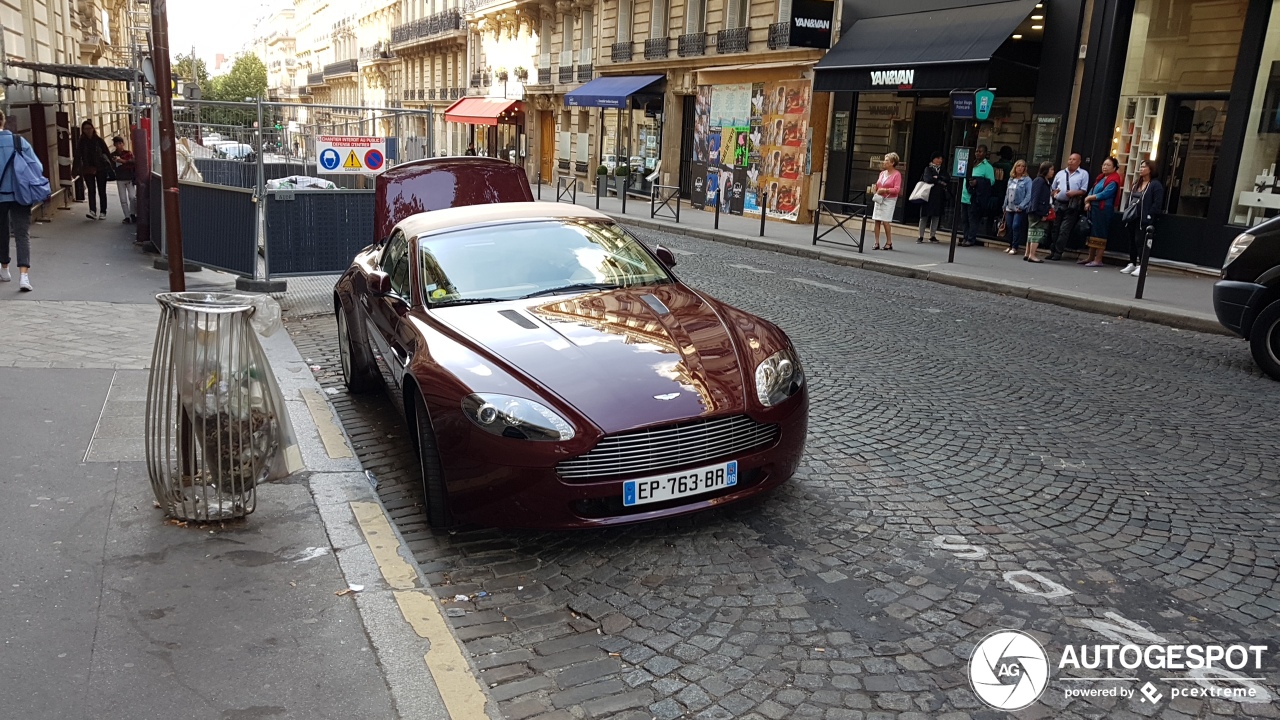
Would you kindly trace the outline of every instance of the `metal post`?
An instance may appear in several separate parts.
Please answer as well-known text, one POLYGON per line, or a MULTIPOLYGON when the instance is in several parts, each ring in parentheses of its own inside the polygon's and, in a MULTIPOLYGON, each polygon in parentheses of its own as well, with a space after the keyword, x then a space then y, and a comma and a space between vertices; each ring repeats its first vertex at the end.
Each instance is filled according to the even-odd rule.
POLYGON ((1144 291, 1150 256, 1153 246, 1155 225, 1154 222, 1146 227, 1139 270, 1138 271, 1139 277, 1136 289, 1135 299, 1142 299, 1144 291))
POLYGON ((537 176, 537 199, 541 201, 541 195, 543 182, 541 170, 539 169, 537 176))
POLYGON ((717 188, 716 195, 716 199, 714 211, 714 229, 719 230, 720 212, 721 189, 717 188))
POLYGON ((761 216, 759 236, 764 238, 765 232, 765 225, 767 217, 768 197, 768 192, 762 193, 763 201, 761 208, 761 216))
POLYGON ((258 148, 256 167, 255 218, 255 251, 261 248, 263 253, 263 281, 270 281, 269 256, 266 247, 264 234, 265 214, 265 176, 264 165, 265 137, 263 125, 263 107, 261 94, 258 95, 256 108, 257 114, 258 148))
POLYGON ((961 216, 960 192, 962 192, 964 180, 960 179, 960 186, 954 195, 955 199, 955 209, 953 215, 953 225, 951 233, 948 258, 947 263, 953 263, 957 244, 957 231, 961 216))
POLYGON ((626 215, 627 189, 629 175, 627 176, 623 176, 623 181, 618 193, 621 195, 622 209, 622 214, 626 215))
POLYGON ((157 83, 160 108, 158 134, 160 147, 163 203, 166 227, 167 247, 166 253, 169 273, 169 290, 173 292, 185 292, 184 258, 182 244, 179 189, 176 162, 176 143, 172 101, 172 75, 168 39, 167 0, 153 0, 151 6, 152 44, 152 59, 157 83))

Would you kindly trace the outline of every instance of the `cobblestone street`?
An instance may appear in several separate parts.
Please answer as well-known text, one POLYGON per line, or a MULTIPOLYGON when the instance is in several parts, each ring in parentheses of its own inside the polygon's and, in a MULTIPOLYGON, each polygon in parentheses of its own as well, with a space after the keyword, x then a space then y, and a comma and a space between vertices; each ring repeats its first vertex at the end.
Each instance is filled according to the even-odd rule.
POLYGON ((1272 648, 1262 680, 1216 681, 1220 687, 1257 689, 1251 702, 1173 697, 1172 689, 1199 686, 1187 670, 1129 674, 1138 680, 1088 684, 1134 691, 1150 680, 1163 698, 1066 698, 1083 671, 1057 671, 1040 701, 1017 718, 1167 718, 1280 717, 1280 669, 1272 659, 1280 633, 1280 537, 1277 533, 1280 385, 1259 374, 1244 342, 645 230, 636 235, 678 251, 676 274, 695 288, 771 320, 788 332, 801 354, 810 383, 811 406, 806 457, 796 477, 763 501, 677 520, 610 530, 556 533, 470 529, 433 533, 425 526, 416 458, 403 423, 383 395, 348 396, 342 386, 332 314, 286 318, 289 332, 328 393, 379 493, 439 596, 505 718, 787 719, 908 720, 1008 717, 983 705, 970 688, 965 666, 976 643, 999 628, 1033 630, 1055 658, 1065 645, 1098 642, 1265 644, 1272 648))

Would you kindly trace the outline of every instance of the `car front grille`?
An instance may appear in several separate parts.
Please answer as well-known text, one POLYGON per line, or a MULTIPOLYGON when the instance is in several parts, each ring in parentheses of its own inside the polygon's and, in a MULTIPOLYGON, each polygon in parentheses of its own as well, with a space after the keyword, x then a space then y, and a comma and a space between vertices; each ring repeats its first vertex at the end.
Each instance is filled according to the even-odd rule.
POLYGON ((758 423, 745 415, 696 421, 606 436, 591 450, 585 454, 558 464, 557 471, 565 481, 582 482, 618 477, 659 473, 677 468, 724 459, 773 444, 779 436, 778 426, 758 423))

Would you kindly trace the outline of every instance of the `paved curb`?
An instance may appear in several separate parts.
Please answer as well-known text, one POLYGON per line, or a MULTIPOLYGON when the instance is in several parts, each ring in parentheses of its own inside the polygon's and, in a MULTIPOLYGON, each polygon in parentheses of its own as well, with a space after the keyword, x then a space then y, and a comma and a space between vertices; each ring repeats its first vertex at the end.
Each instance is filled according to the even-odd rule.
MULTIPOLYGON (((415 575, 415 592, 425 592, 439 608, 439 599, 411 554, 404 539, 352 451, 352 443, 323 390, 286 331, 283 327, 271 336, 259 338, 281 389, 309 476, 308 485, 343 574, 349 584, 363 585, 366 589, 355 596, 357 607, 400 718, 450 718, 449 709, 424 659, 433 644, 417 634, 405 616, 395 588, 391 587, 352 507, 367 503, 381 511, 393 536, 396 551, 415 575), (304 399, 309 394, 323 399, 323 411, 332 414, 333 427, 323 430, 304 399), (334 458, 326 449, 326 439, 332 446, 336 432, 350 456, 334 458)), ((464 649, 450 623, 444 623, 455 644, 464 649)), ((479 678, 473 663, 468 659, 466 671, 479 678)), ((489 709, 498 705, 484 692, 489 709)))
POLYGON ((1220 325, 1214 318, 1063 291, 1016 284, 936 270, 909 267, 862 257, 853 258, 826 252, 820 248, 797 246, 766 239, 754 239, 735 234, 671 225, 641 218, 610 214, 618 223, 737 246, 789 255, 906 278, 919 279, 960 288, 1012 296, 1087 312, 1158 324, 1178 329, 1230 336, 1235 336, 1220 325))

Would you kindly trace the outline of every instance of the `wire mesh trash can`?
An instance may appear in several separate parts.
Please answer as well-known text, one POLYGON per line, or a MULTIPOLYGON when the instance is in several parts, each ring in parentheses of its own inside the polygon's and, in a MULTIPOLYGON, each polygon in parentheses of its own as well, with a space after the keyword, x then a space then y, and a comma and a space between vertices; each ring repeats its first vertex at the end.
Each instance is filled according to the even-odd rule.
POLYGON ((265 335, 279 328, 279 309, 270 298, 222 293, 167 293, 156 296, 162 310, 154 346, 146 409, 145 444, 149 476, 157 502, 168 515, 179 520, 216 521, 245 517, 255 509, 257 484, 287 476, 295 464, 289 460, 298 451, 281 393, 253 327, 260 324, 265 335))

